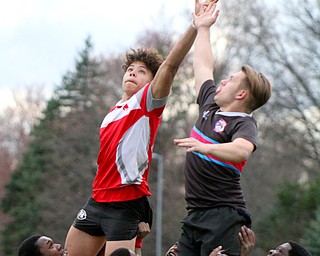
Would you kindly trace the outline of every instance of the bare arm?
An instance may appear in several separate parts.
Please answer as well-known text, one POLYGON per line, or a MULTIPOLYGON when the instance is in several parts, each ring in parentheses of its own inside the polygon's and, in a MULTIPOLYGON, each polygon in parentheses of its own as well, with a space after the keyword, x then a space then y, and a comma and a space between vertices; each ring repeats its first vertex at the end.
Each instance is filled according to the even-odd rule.
MULTIPOLYGON (((187 30, 173 48, 166 59, 162 64, 156 74, 153 80, 152 85, 152 94, 154 98, 159 99, 168 96, 170 92, 173 80, 176 74, 181 63, 186 55, 189 51, 193 44, 197 33, 196 29, 190 25, 187 30)), ((199 14, 201 7, 200 0, 195 0, 195 13, 199 14)))
POLYGON ((164 62, 162 64, 156 74, 153 81, 151 86, 152 94, 154 98, 159 99, 168 96, 170 92, 173 80, 176 74, 181 63, 186 55, 189 51, 195 39, 197 31, 193 27, 189 26, 189 27, 178 42, 175 45, 164 62))
POLYGON ((142 249, 140 248, 135 248, 135 254, 138 256, 142 256, 142 249))
MULTIPOLYGON (((140 239, 142 246, 142 239, 146 236, 151 232, 149 224, 145 222, 140 222, 138 225, 138 232, 137 239, 140 239)), ((135 248, 135 252, 137 256, 142 256, 142 248, 136 246, 135 248)))
MULTIPOLYGON (((155 77, 152 83, 152 94, 154 98, 159 99, 168 96, 170 92, 173 80, 176 74, 181 63, 186 55, 189 51, 192 45, 195 40, 197 32, 191 25, 187 30, 180 39, 175 45, 164 62, 163 62, 155 76, 155 77)), ((210 13, 212 14, 215 8, 215 3, 219 0, 207 0, 204 4, 200 4, 199 0, 195 0, 195 13, 194 18, 199 16, 200 24, 208 21, 208 19, 215 20, 209 27, 214 23, 218 15, 218 11, 213 17, 209 17, 210 13)))
POLYGON ((178 139, 174 139, 174 143, 180 147, 187 148, 187 152, 198 152, 204 154, 208 154, 216 157, 224 161, 241 162, 248 159, 252 153, 254 149, 254 145, 250 141, 240 138, 236 139, 233 141, 228 143, 214 144, 209 144, 203 143, 194 138, 190 138, 178 139))
MULTIPOLYGON (((180 39, 175 45, 164 62, 163 62, 155 76, 152 83, 152 93, 153 97, 159 99, 168 96, 170 92, 173 80, 176 74, 181 63, 186 55, 189 51, 193 44, 197 34, 197 30, 190 25, 187 30, 180 39)), ((205 12, 200 12, 211 4, 219 0, 208 0, 204 3, 200 5, 200 0, 195 0, 195 14, 202 16, 205 12)))
POLYGON ((213 79, 213 73, 214 69, 213 56, 210 41, 210 27, 215 23, 217 19, 219 14, 219 10, 216 11, 216 2, 211 2, 207 7, 203 6, 198 16, 194 15, 195 24, 198 30, 197 36, 195 40, 194 61, 193 63, 195 79, 196 90, 197 95, 203 82, 209 79, 213 79))

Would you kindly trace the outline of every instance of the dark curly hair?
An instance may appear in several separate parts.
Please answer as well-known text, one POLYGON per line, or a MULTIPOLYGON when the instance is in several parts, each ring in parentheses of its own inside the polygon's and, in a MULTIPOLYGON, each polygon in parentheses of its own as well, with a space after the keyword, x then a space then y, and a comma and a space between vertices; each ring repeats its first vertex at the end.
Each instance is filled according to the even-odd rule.
POLYGON ((41 254, 39 247, 36 244, 36 243, 39 239, 42 236, 38 235, 33 235, 23 241, 19 247, 18 251, 18 255, 21 256, 42 256, 42 252, 41 254))
POLYGON ((110 256, 131 256, 131 255, 130 251, 126 248, 119 248, 117 249, 110 254, 110 256))
POLYGON ((311 256, 312 254, 301 245, 298 243, 294 241, 289 241, 288 243, 290 244, 292 248, 289 252, 289 255, 292 256, 311 256))
POLYGON ((124 60, 124 65, 123 63, 122 67, 125 72, 127 69, 133 62, 138 61, 145 63, 146 67, 152 72, 153 76, 154 77, 156 73, 163 61, 163 58, 157 50, 153 49, 144 49, 141 48, 137 49, 132 49, 126 52, 124 60))

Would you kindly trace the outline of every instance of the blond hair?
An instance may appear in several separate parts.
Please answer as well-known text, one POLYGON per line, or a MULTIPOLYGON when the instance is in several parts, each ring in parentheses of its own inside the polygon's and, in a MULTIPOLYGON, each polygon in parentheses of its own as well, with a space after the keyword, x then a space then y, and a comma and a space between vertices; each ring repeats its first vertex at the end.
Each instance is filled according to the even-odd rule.
POLYGON ((251 111, 253 111, 259 108, 265 104, 269 99, 271 95, 271 87, 270 83, 266 77, 266 76, 261 73, 259 73, 253 69, 253 68, 248 65, 243 65, 245 66, 242 66, 241 70, 245 73, 246 77, 242 83, 244 87, 249 89, 250 94, 247 106, 250 110, 251 111))

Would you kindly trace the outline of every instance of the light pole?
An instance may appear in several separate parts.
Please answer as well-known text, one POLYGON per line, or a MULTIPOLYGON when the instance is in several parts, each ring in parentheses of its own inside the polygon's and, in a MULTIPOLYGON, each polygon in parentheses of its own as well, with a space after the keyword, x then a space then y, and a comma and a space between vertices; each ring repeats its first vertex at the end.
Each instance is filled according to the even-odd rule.
POLYGON ((160 154, 154 153, 153 152, 152 159, 157 160, 157 195, 156 212, 157 210, 156 219, 156 256, 161 256, 162 254, 162 201, 163 195, 162 197, 163 191, 163 185, 162 181, 163 175, 163 158, 160 154))

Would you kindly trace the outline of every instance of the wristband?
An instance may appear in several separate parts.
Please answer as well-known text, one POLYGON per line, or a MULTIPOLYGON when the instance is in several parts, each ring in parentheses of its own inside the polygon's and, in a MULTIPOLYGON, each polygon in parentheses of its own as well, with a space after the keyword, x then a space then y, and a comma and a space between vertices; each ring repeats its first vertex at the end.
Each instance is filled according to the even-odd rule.
POLYGON ((142 248, 142 241, 143 239, 142 238, 137 236, 135 244, 136 249, 137 248, 142 248))

